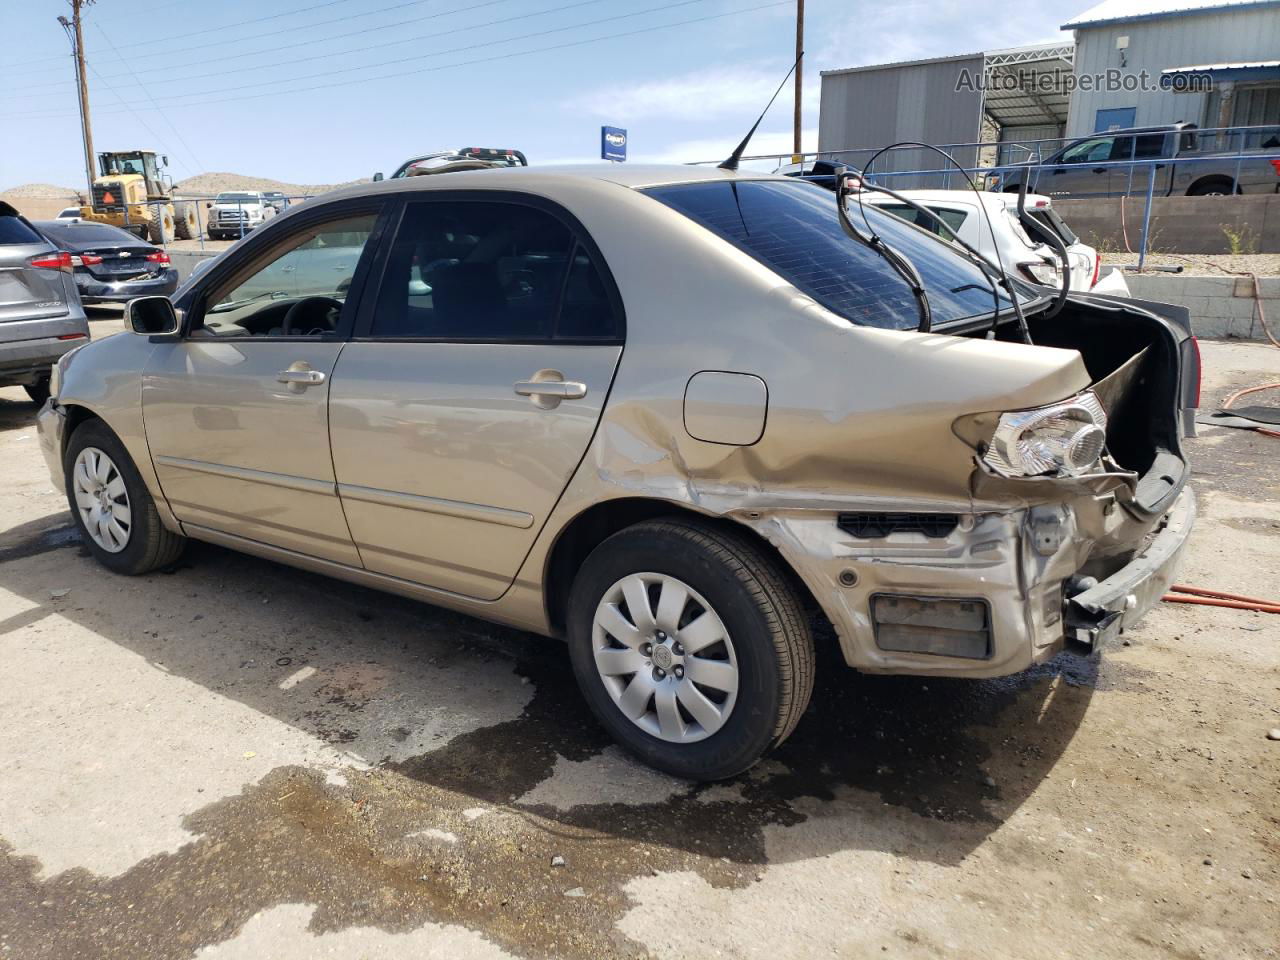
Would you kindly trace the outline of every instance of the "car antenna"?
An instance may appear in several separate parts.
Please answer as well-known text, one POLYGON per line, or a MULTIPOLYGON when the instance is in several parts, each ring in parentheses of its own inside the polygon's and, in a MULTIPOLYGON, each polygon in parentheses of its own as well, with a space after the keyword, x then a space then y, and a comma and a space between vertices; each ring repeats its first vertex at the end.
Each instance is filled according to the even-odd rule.
POLYGON ((785 84, 798 67, 804 54, 801 51, 759 117, 742 140, 727 159, 718 164, 718 168, 733 171, 738 170, 741 158, 752 137, 785 84))

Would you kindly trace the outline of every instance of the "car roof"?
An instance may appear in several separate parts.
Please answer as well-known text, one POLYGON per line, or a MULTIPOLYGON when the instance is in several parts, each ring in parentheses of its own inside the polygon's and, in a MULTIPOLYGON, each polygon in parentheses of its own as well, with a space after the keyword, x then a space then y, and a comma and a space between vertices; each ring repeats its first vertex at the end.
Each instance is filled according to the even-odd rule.
POLYGON ((771 180, 791 183, 796 179, 757 171, 731 171, 712 166, 595 163, 591 164, 512 167, 459 171, 439 175, 396 178, 344 187, 323 196, 325 198, 373 196, 394 192, 448 189, 469 189, 474 187, 537 191, 589 181, 614 184, 635 189, 675 184, 735 180, 771 180))

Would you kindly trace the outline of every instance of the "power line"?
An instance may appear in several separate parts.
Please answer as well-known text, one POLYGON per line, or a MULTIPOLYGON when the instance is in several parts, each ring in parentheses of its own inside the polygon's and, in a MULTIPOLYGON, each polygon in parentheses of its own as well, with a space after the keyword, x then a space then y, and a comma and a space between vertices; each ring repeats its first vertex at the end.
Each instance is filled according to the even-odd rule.
MULTIPOLYGON (((260 89, 268 86, 275 87, 282 82, 295 82, 325 79, 335 76, 425 60, 458 53, 585 28, 602 24, 705 2, 708 0, 676 0, 669 3, 636 11, 524 34, 512 37, 469 44, 440 51, 369 64, 292 77, 284 81, 261 81, 222 88, 218 93, 260 89)), ((161 98, 162 102, 173 103, 182 101, 187 94, 161 98)))
MULTIPOLYGON (((167 37, 155 38, 127 43, 121 46, 128 48, 166 42, 170 40, 184 38, 267 21, 299 13, 305 13, 322 8, 350 2, 353 0, 324 0, 306 7, 246 20, 235 21, 228 24, 192 31, 167 37)), ((25 61, 12 62, 5 65, 5 69, 18 68, 39 63, 59 60, 61 57, 44 57, 25 61)), ((425 0, 411 0, 398 6, 406 6, 412 3, 425 2, 425 0)))
MULTIPOLYGON (((183 108, 233 102, 241 102, 269 97, 312 92, 335 87, 343 87, 435 72, 582 46, 736 16, 790 5, 794 0, 773 0, 764 4, 622 32, 496 55, 355 80, 337 81, 288 90, 275 90, 266 93, 192 101, 182 104, 183 108)), ((3 119, 47 119, 59 114, 22 117, 10 116, 3 119)))
MULTIPOLYGON (((158 114, 173 132, 195 164, 196 168, 204 168, 204 164, 199 159, 195 152, 187 143, 180 132, 153 97, 149 89, 133 72, 131 65, 121 54, 109 37, 99 24, 95 23, 95 27, 118 57, 128 68, 136 84, 144 93, 158 114)), ((194 168, 192 172, 201 172, 194 168)), ((102 78, 104 83, 106 78, 102 78)))
MULTIPOLYGON (((271 69, 294 64, 346 55, 443 37, 600 3, 607 0, 575 0, 575 2, 540 10, 412 37, 287 60, 278 60, 271 63, 239 68, 242 71, 271 69)), ((487 0, 466 8, 443 11, 392 23, 370 27, 329 38, 319 38, 278 45, 270 50, 238 54, 219 58, 219 62, 253 56, 259 56, 299 47, 309 47, 333 39, 347 39, 351 37, 451 15, 511 1, 507 0, 487 0)), ((164 66, 143 68, 142 73, 165 73, 165 82, 184 81, 224 76, 224 70, 184 76, 169 73, 164 66)), ((14 92, 0 96, 21 97, 20 91, 27 89, 47 89, 51 84, 46 83, 20 87, 8 87, 14 92)), ((117 78, 126 74, 104 74, 109 78, 117 78)))
MULTIPOLYGON (((338 23, 344 23, 427 3, 430 0, 401 0, 399 2, 353 14, 308 23, 306 22, 285 28, 292 32, 307 30, 338 23)), ((120 45, 125 48, 158 44, 177 39, 253 24, 258 20, 248 20, 170 37, 128 43, 120 45)), ((240 43, 243 37, 234 37, 227 40, 207 41, 184 47, 168 48, 165 52, 170 54, 194 51, 207 51, 222 45, 240 43)), ((465 12, 502 2, 511 2, 511 0, 486 0, 480 3, 444 12, 440 15, 459 12, 465 12)), ((338 2, 350 2, 350 0, 331 0, 317 6, 322 7, 338 2)), ((273 19, 287 14, 278 14, 263 19, 273 19)), ((311 41, 318 42, 335 38, 331 37, 311 41)), ((271 53, 270 48, 256 53, 271 53)), ((0 70, 8 69, 6 64, 0 70)), ((47 71, 54 68, 40 68, 47 71)))
MULTIPOLYGON (((96 80, 100 81, 106 88, 148 132, 157 146, 167 153, 167 149, 160 137, 150 126, 116 90, 107 80, 99 75, 94 67, 86 62, 87 67, 94 75, 96 80)), ((102 111, 108 113, 122 111, 102 111)))

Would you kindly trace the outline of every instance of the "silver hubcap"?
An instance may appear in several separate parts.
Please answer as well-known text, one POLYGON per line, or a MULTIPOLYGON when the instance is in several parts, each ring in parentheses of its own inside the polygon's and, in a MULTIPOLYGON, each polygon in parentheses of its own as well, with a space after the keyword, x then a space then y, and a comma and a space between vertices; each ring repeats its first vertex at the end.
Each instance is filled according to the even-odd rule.
POLYGON ((98 546, 111 553, 118 553, 128 545, 132 527, 131 507, 124 481, 114 462, 99 448, 86 447, 77 455, 73 470, 73 488, 76 505, 86 531, 98 546))
POLYGON ((735 650, 722 621, 704 598, 682 581, 659 573, 636 573, 618 580, 604 595, 596 610, 593 631, 594 660, 604 686, 623 714, 649 734, 668 742, 687 743, 704 739, 722 728, 735 704, 739 681, 735 650))

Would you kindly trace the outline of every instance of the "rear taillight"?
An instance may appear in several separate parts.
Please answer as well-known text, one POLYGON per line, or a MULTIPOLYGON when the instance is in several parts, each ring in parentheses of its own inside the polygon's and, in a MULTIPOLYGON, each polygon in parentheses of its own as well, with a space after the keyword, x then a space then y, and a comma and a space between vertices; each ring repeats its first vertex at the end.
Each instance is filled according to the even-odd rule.
POLYGON ((166 251, 157 251, 146 255, 145 259, 149 262, 165 264, 170 264, 170 258, 166 251))
POLYGON ((76 333, 72 334, 57 335, 57 339, 63 341, 81 339, 87 339, 86 335, 82 333, 76 333))
POLYGON ((71 255, 63 250, 55 253, 43 254, 29 259, 28 264, 33 267, 58 270, 70 271, 73 265, 71 255))
POLYGON ((1095 253, 1095 262, 1092 280, 1090 285, 1090 289, 1098 283, 1100 276, 1100 269, 1101 259, 1100 254, 1095 253))
POLYGON ((90 254, 82 254, 80 255, 73 255, 69 258, 73 267, 100 265, 104 260, 101 256, 90 254))

